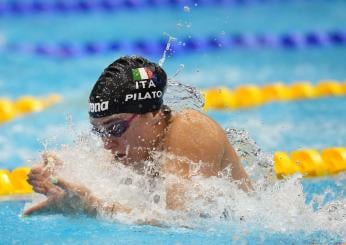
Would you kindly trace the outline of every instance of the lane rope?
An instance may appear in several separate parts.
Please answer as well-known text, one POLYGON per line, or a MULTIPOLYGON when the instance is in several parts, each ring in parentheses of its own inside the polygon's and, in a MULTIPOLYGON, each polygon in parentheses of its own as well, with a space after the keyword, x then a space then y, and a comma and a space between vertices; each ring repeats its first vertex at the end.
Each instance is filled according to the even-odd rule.
POLYGON ((29 194, 33 192, 31 185, 25 180, 27 180, 27 176, 30 172, 30 168, 28 167, 19 167, 10 172, 9 170, 4 169, 0 169, 0 196, 3 195, 16 195, 29 194))
POLYGON ((288 176, 296 173, 300 173, 304 176, 309 177, 314 177, 327 176, 335 174, 346 171, 346 147, 336 147, 332 148, 327 148, 320 151, 313 149, 303 149, 294 151, 289 154, 285 152, 276 152, 274 155, 274 168, 278 178, 282 178, 284 176, 288 176))
POLYGON ((276 3, 281 3, 281 1, 269 0, 264 1, 262 0, 73 0, 75 1, 67 0, 46 1, 42 0, 33 0, 29 1, 16 1, 0 3, 0 16, 11 16, 55 13, 57 14, 80 13, 103 12, 119 12, 125 10, 151 9, 163 7, 178 8, 185 6, 191 7, 216 6, 248 6, 253 4, 276 3))
MULTIPOLYGON (((211 35, 204 37, 183 37, 177 41, 172 43, 169 52, 170 55, 176 55, 207 51, 230 49, 248 49, 271 48, 281 48, 287 50, 297 50, 315 47, 342 46, 346 45, 346 30, 331 30, 327 31, 312 31, 304 33, 264 34, 235 34, 211 35)), ((135 53, 144 55, 161 56, 167 44, 167 40, 160 38, 155 40, 139 39, 132 41, 123 41, 119 40, 107 41, 93 41, 81 43, 69 42, 70 41, 55 43, 7 43, 3 45, 2 52, 17 52, 63 58, 69 58, 111 53, 119 52, 130 53, 135 53)))
MULTIPOLYGON (((313 149, 302 149, 294 151, 289 154, 285 152, 275 152, 274 157, 274 169, 278 178, 280 179, 284 177, 299 173, 306 177, 313 177, 330 176, 346 171, 346 147, 330 147, 332 148, 327 148, 320 151, 313 149)), ((11 171, 4 169, 0 169, 0 196, 30 194, 33 190, 26 180, 30 171, 30 167, 20 167, 11 171)))
POLYGON ((56 94, 52 94, 42 98, 36 98, 32 96, 23 96, 15 100, 12 100, 4 98, 0 98, 0 125, 4 123, 8 122, 16 118, 24 115, 30 113, 38 112, 43 110, 50 106, 51 106, 61 101, 61 96, 56 94))
POLYGON ((286 84, 278 82, 261 86, 253 85, 242 85, 237 87, 232 90, 224 87, 207 89, 202 92, 205 98, 205 102, 204 109, 208 110, 215 109, 229 109, 233 110, 250 108, 259 106, 267 103, 285 101, 291 101, 313 99, 330 96, 346 96, 346 81, 324 80, 314 85, 308 81, 297 81, 290 84, 286 84))

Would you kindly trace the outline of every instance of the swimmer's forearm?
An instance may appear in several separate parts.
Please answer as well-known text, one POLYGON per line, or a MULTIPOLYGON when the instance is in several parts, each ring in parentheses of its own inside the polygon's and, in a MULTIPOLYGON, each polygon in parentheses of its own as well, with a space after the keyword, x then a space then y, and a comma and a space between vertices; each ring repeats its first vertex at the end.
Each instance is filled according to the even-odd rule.
POLYGON ((168 209, 175 210, 184 210, 185 208, 185 194, 186 190, 185 189, 185 185, 180 183, 174 183, 176 184, 171 184, 166 187, 166 206, 168 209))
POLYGON ((96 215, 99 206, 101 201, 91 193, 91 191, 87 188, 81 185, 71 183, 61 178, 55 178, 56 184, 57 185, 66 191, 66 194, 63 203, 59 206, 62 206, 62 209, 67 206, 71 209, 76 212, 81 211, 89 215, 96 215))
POLYGON ((102 211, 107 212, 105 213, 110 213, 112 214, 120 212, 121 213, 129 213, 133 210, 132 209, 124 206, 119 203, 115 202, 109 203, 105 203, 101 201, 99 201, 99 205, 102 211))
POLYGON ((109 213, 113 213, 120 212, 129 213, 133 210, 129 208, 124 206, 119 203, 115 202, 109 203, 104 202, 104 201, 92 194, 90 190, 82 186, 70 183, 64 180, 60 179, 59 178, 58 182, 60 186, 76 195, 83 201, 84 207, 85 212, 89 214, 95 214, 99 212, 99 211, 103 211, 109 213))

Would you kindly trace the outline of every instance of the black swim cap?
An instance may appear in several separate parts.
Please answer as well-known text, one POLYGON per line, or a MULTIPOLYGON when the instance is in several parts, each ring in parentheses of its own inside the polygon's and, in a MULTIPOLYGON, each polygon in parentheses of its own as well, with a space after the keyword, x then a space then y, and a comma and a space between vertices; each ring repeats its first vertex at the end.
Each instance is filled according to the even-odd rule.
POLYGON ((162 98, 167 84, 167 76, 164 70, 159 66, 142 57, 136 56, 126 56, 121 58, 120 58, 108 66, 101 75, 94 86, 89 97, 89 113, 90 117, 97 118, 119 113, 133 113, 142 114, 160 109, 163 102, 162 98))

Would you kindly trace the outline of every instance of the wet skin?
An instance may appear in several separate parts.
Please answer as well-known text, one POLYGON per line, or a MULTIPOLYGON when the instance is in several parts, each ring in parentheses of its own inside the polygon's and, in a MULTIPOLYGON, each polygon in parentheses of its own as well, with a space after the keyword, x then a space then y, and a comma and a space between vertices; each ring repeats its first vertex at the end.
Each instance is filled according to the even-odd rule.
MULTIPOLYGON (((231 167, 231 174, 230 179, 239 181, 239 187, 245 191, 251 190, 250 181, 223 129, 214 121, 204 114, 194 110, 185 110, 178 113, 174 113, 168 121, 162 111, 155 113, 148 113, 136 116, 131 122, 128 128, 121 137, 103 136, 104 147, 112 152, 115 158, 124 164, 140 169, 141 165, 135 165, 140 161, 149 159, 151 151, 163 151, 179 157, 162 159, 163 164, 162 169, 162 175, 174 175, 181 179, 177 182, 166 183, 166 208, 176 210, 183 210, 185 205, 184 189, 193 175, 200 175, 206 177, 214 176, 227 167, 231 167), (191 172, 191 165, 197 163, 202 164, 197 172, 191 172)), ((63 199, 65 204, 69 201, 64 198, 64 193, 69 192, 80 199, 86 213, 94 213, 97 206, 103 206, 102 200, 98 200, 87 188, 59 179, 57 184, 52 185, 46 171, 45 162, 33 168, 29 176, 29 182, 34 186, 34 190, 47 196, 50 202, 36 205, 25 212, 25 214, 31 214, 47 209, 63 199), (60 193, 56 199, 54 193, 60 193)), ((117 114, 105 118, 91 119, 91 124, 99 129, 104 128, 116 120, 127 120, 133 114, 117 114)), ((113 212, 130 212, 131 208, 122 206, 118 202, 104 208, 113 212)))
MULTIPOLYGON (((161 114, 162 113, 147 113, 143 115, 137 115, 131 122, 128 129, 119 138, 111 135, 102 136, 102 140, 104 143, 104 148, 111 151, 116 158, 126 165, 129 165, 149 158, 149 155, 152 150, 159 150, 162 144, 160 144, 165 132, 165 128, 168 126, 161 114)), ((90 121, 93 126, 99 129, 106 128, 115 121, 126 120, 134 114, 122 113, 103 118, 95 119, 92 118, 90 121)))

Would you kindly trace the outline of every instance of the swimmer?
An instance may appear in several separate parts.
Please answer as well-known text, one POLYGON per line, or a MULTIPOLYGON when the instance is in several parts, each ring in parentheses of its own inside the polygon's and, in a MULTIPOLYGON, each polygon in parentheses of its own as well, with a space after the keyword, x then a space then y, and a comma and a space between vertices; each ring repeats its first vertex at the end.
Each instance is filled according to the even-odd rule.
MULTIPOLYGON (((110 150, 116 161, 141 172, 144 160, 151 160, 152 152, 164 152, 163 156, 175 156, 161 159, 160 174, 177 176, 178 181, 167 184, 166 189, 166 208, 173 210, 184 210, 185 201, 184 190, 193 175, 198 175, 206 177, 216 176, 226 168, 230 169, 230 181, 236 181, 241 189, 245 191, 251 190, 251 183, 235 151, 229 142, 224 130, 213 120, 203 113, 192 109, 188 109, 178 112, 171 111, 169 107, 163 104, 163 97, 167 83, 167 76, 164 70, 158 65, 138 56, 125 56, 115 61, 106 68, 92 89, 89 99, 89 113, 92 132, 101 137, 105 149, 110 150), (192 163, 199 163, 200 167, 197 172, 192 172, 191 167, 192 163)), ((130 213, 132 209, 118 203, 106 204, 95 196, 87 187, 68 182, 61 178, 56 176, 56 168, 51 166, 59 166, 63 164, 54 154, 47 154, 43 156, 43 163, 33 167, 28 177, 28 181, 36 192, 46 195, 46 200, 26 210, 24 214, 28 215, 49 210, 62 212, 68 210, 90 214, 97 214, 98 208, 111 212, 121 212, 130 213)))

